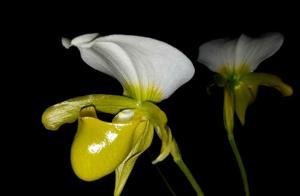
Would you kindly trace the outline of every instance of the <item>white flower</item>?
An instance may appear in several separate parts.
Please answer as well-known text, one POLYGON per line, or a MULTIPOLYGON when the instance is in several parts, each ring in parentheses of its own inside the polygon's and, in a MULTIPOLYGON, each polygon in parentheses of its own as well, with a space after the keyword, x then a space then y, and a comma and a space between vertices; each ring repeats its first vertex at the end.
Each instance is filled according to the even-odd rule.
MULTIPOLYGON (((62 124, 75 122, 78 118, 78 129, 71 148, 71 161, 73 170, 79 178, 88 181, 96 180, 116 171, 114 196, 119 196, 121 193, 138 157, 151 145, 154 132, 154 130, 162 141, 161 150, 158 156, 152 163, 154 164, 165 159, 171 153, 175 161, 185 174, 189 172, 185 165, 182 169, 183 162, 177 144, 171 133, 171 129, 167 125, 167 118, 164 112, 152 102, 157 102, 167 98, 178 88, 192 78, 194 71, 193 65, 185 55, 175 48, 163 42, 149 38, 125 35, 112 35, 98 38, 98 34, 86 34, 71 40, 63 38, 62 43, 64 47, 76 46, 79 50, 82 58, 88 65, 117 79, 123 85, 125 96, 95 94, 69 99, 47 108, 42 117, 42 121, 45 127, 50 130, 57 130, 62 124), (115 115, 111 122, 101 121, 97 116, 97 111, 115 115)), ((197 186, 197 193, 202 192, 197 186)))
POLYGON ((75 38, 71 41, 67 39, 63 38, 62 42, 65 47, 76 46, 80 51, 82 59, 90 66, 117 79, 122 85, 124 89, 124 94, 142 101, 148 100, 157 102, 167 98, 179 87, 191 79, 194 73, 194 68, 190 60, 185 55, 175 48, 163 42, 153 39, 139 36, 121 35, 113 35, 101 37, 98 37, 98 34, 87 34, 75 38))
POLYGON ((283 36, 279 33, 269 33, 259 38, 255 39, 250 38, 245 35, 241 35, 238 39, 232 40, 220 39, 211 41, 204 44, 200 46, 199 50, 199 54, 198 61, 204 64, 211 70, 215 72, 222 72, 224 68, 232 71, 236 71, 244 66, 250 71, 254 71, 260 63, 266 59, 274 54, 281 46, 284 40, 283 36))
POLYGON ((242 35, 237 39, 232 40, 220 39, 207 42, 200 46, 198 61, 206 66, 211 70, 219 74, 215 77, 215 82, 217 85, 225 88, 224 95, 224 122, 227 131, 232 132, 233 130, 233 116, 235 111, 242 124, 245 122, 245 113, 248 106, 251 103, 255 100, 258 88, 261 85, 275 88, 280 91, 283 95, 287 96, 291 95, 293 91, 291 87, 281 81, 281 79, 273 75, 264 73, 257 73, 253 72, 261 62, 274 54, 282 46, 284 38, 280 33, 270 33, 256 39, 247 37, 246 35, 242 35))

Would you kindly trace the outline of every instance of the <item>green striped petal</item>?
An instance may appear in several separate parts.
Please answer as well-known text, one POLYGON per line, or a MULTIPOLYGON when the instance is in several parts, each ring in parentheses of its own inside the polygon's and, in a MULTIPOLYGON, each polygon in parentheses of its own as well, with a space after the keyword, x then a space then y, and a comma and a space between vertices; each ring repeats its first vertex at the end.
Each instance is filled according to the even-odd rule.
POLYGON ((150 146, 152 142, 153 134, 154 133, 152 124, 148 121, 142 121, 138 126, 135 131, 133 142, 133 146, 130 152, 123 162, 117 167, 115 172, 116 176, 115 185, 114 196, 119 196, 121 193, 133 168, 136 161, 139 156, 150 146))
POLYGON ((106 113, 115 114, 124 109, 131 108, 136 108, 139 104, 133 99, 122 96, 111 95, 99 94, 94 94, 90 95, 73 98, 60 103, 54 105, 50 107, 45 110, 42 116, 42 122, 45 127, 50 130, 58 130, 60 126, 66 123, 71 123, 75 122, 78 118, 79 113, 82 108, 91 105, 95 106, 96 110, 106 113))

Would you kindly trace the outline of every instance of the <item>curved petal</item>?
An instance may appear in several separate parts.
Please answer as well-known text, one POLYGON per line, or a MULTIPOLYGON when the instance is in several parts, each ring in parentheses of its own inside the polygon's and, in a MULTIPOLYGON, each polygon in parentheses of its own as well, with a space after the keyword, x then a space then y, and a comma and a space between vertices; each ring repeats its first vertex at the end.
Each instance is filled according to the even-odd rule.
POLYGON ((121 110, 127 108, 135 108, 138 106, 137 102, 133 99, 121 96, 111 95, 97 94, 93 94, 95 95, 90 95, 73 98, 60 103, 54 105, 50 107, 45 110, 42 116, 42 122, 45 127, 50 130, 57 130, 62 125, 66 123, 71 123, 77 120, 80 110, 84 107, 92 105, 95 106, 96 110, 107 113, 115 114, 121 110))
POLYGON ((279 33, 269 33, 259 38, 255 39, 250 38, 245 35, 241 35, 238 39, 231 40, 221 39, 210 41, 200 46, 199 53, 198 62, 205 64, 211 71, 218 72, 222 71, 222 68, 229 68, 229 70, 243 68, 244 66, 251 71, 255 70, 259 63, 271 56, 280 48, 283 42, 283 36, 279 33))
POLYGON ((110 123, 102 121, 96 118, 96 113, 94 107, 90 106, 81 110, 80 114, 78 130, 74 139, 71 150, 71 159, 72 167, 77 176, 82 179, 88 181, 96 180, 114 171, 124 160, 132 150, 135 131, 139 123, 138 121, 132 121, 129 123, 110 123))
MULTIPOLYGON (((167 98, 178 88, 192 78, 194 72, 194 68, 190 60, 185 55, 175 48, 163 42, 153 39, 144 37, 125 35, 113 35, 101 37, 95 39, 95 34, 87 34, 78 37, 67 43, 69 43, 79 48, 83 60, 89 65, 95 69, 114 77, 121 83, 124 89, 124 93, 129 96, 142 100, 160 101, 167 98)), ((69 44, 63 44, 67 46, 69 44)))
POLYGON ((265 73, 252 73, 246 75, 242 78, 242 82, 249 86, 261 86, 259 85, 265 86, 272 87, 276 89, 284 96, 291 96, 293 93, 293 88, 285 83, 278 77, 274 75, 265 73))
POLYGON ((260 63, 271 56, 276 52, 277 52, 282 45, 284 40, 283 36, 279 33, 271 33, 264 35, 261 37, 256 39, 250 38, 245 35, 241 35, 237 42, 235 62, 236 66, 245 65, 245 64, 250 66, 251 71, 255 70, 260 63))
MULTIPOLYGON (((136 128, 134 133, 133 140, 133 144, 130 152, 126 158, 124 160, 116 169, 116 175, 115 188, 114 195, 118 196, 119 195, 120 195, 131 172, 138 157, 151 145, 153 136, 153 126, 150 122, 149 120, 142 120, 136 128)), ((137 120, 141 118, 139 111, 135 110, 125 110, 121 112, 114 118, 113 122, 118 123, 118 122, 122 123, 127 121, 131 121, 137 119, 137 120)))
POLYGON ((151 145, 153 137, 153 127, 149 121, 145 121, 141 123, 140 123, 138 128, 136 129, 140 131, 135 134, 134 146, 129 154, 124 161, 120 164, 116 170, 116 175, 115 188, 114 195, 117 196, 121 193, 129 176, 138 157, 151 145))
POLYGON ((235 54, 236 40, 221 39, 217 39, 217 40, 210 41, 201 45, 199 48, 199 52, 198 61, 203 64, 207 66, 211 71, 218 72, 224 66, 229 67, 233 67, 235 62, 235 54))
POLYGON ((155 164, 159 162, 164 160, 171 152, 172 148, 172 143, 173 139, 171 131, 169 127, 164 128, 162 127, 156 127, 155 130, 160 139, 161 139, 162 143, 160 153, 156 159, 152 161, 152 164, 155 164))
POLYGON ((235 111, 242 125, 244 125, 245 121, 245 116, 247 108, 249 105, 250 104, 255 100, 257 92, 257 86, 253 85, 246 85, 242 83, 242 84, 239 85, 235 87, 234 92, 234 103, 235 111))

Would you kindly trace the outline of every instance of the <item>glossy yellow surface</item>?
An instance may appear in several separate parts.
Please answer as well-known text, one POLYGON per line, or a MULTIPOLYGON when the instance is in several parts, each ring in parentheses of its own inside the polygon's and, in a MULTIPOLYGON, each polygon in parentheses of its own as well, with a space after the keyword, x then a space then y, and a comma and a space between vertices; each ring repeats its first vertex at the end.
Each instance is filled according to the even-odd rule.
MULTIPOLYGON (((71 164, 76 175, 81 179, 87 181, 91 181, 96 180, 115 171, 116 177, 115 191, 114 196, 120 195, 138 157, 142 153, 151 145, 154 131, 154 129, 162 142, 161 150, 159 155, 152 163, 156 163, 165 159, 170 153, 172 149, 173 138, 170 130, 167 126, 167 118, 164 112, 157 106, 150 102, 132 99, 127 97, 108 95, 95 94, 71 99, 57 104, 48 108, 44 113, 42 117, 42 121, 45 127, 50 130, 57 130, 62 124, 73 122, 78 118, 78 130, 73 141, 71 152, 71 164), (111 123, 102 121, 97 118, 96 110, 107 113, 116 114, 111 123)), ((161 95, 157 90, 153 89, 144 93, 144 95, 140 94, 140 99, 146 99, 159 100, 161 95)), ((173 154, 177 156, 179 152, 178 148, 173 149, 173 154)), ((139 89, 135 89, 137 93, 139 89)))
POLYGON ((90 181, 98 179, 114 171, 119 164, 124 160, 131 150, 133 142, 134 131, 139 123, 135 122, 118 124, 108 123, 93 117, 81 117, 79 120, 78 130, 73 142, 71 152, 71 161, 73 169, 77 176, 83 180, 90 181))

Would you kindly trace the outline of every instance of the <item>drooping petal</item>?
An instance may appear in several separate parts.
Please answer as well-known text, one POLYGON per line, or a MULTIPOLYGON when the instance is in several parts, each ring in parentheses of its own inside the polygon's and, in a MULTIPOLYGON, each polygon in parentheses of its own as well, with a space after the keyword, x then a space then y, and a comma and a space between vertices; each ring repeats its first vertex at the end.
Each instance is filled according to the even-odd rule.
POLYGON ((245 120, 245 115, 248 105, 254 101, 256 96, 257 87, 245 85, 246 84, 241 84, 237 86, 236 86, 234 90, 234 101, 235 111, 242 125, 243 124, 244 126, 245 120))
POLYGON ((178 88, 189 80, 190 80, 194 73, 194 68, 190 60, 185 55, 175 48, 163 42, 153 39, 144 37, 124 35, 113 35, 95 38, 96 34, 86 34, 69 41, 64 40, 64 45, 69 46, 66 42, 79 48, 83 60, 89 65, 95 69, 114 77, 121 83, 124 89, 124 94, 141 100, 160 101, 167 98, 178 88))
POLYGON ((133 143, 133 147, 131 151, 123 162, 117 167, 116 172, 115 188, 114 193, 115 196, 119 196, 121 193, 130 174, 138 157, 149 147, 152 142, 153 134, 153 127, 149 121, 142 121, 138 126, 136 130, 133 143))
POLYGON ((170 153, 171 151, 171 147, 173 139, 170 128, 169 127, 163 128, 165 127, 156 127, 155 130, 160 139, 161 139, 162 143, 160 153, 156 159, 152 161, 152 164, 155 164, 159 162, 164 160, 170 153))
POLYGON ((162 142, 160 153, 156 159, 151 162, 154 164, 163 160, 170 154, 171 148, 172 138, 173 140, 172 134, 170 129, 167 125, 167 118, 165 114, 159 107, 154 104, 150 102, 145 102, 141 104, 142 111, 144 114, 145 118, 150 120, 151 123, 154 127, 157 134, 161 140, 162 142))
POLYGON ((102 121, 96 118, 96 112, 93 106, 89 106, 82 109, 80 114, 78 130, 74 139, 71 150, 71 159, 72 167, 76 175, 81 179, 87 181, 93 181, 113 172, 124 160, 132 150, 135 131, 139 123, 138 121, 132 121, 129 123, 110 123, 102 121))
POLYGON ((265 73, 253 73, 245 75, 242 79, 242 82, 248 85, 257 86, 263 85, 264 86, 272 87, 276 89, 284 96, 289 96, 293 94, 293 90, 292 87, 286 84, 278 77, 274 75, 265 73))
POLYGON ((230 40, 222 39, 215 40, 207 42, 200 46, 199 50, 199 54, 198 61, 204 64, 211 70, 215 72, 222 72, 224 68, 225 68, 231 71, 240 71, 239 69, 245 69, 250 72, 256 69, 259 63, 271 56, 280 48, 283 42, 283 36, 279 33, 270 33, 256 39, 247 37, 246 35, 241 35, 239 39, 230 40))
POLYGON ((97 94, 89 95, 70 99, 50 107, 45 110, 42 116, 42 122, 47 129, 52 130, 56 130, 63 124, 68 123, 72 123, 78 119, 79 112, 83 107, 91 105, 95 106, 96 110, 106 113, 115 114, 121 110, 127 108, 136 108, 138 104, 134 99, 127 98, 127 97, 111 95, 97 94))

